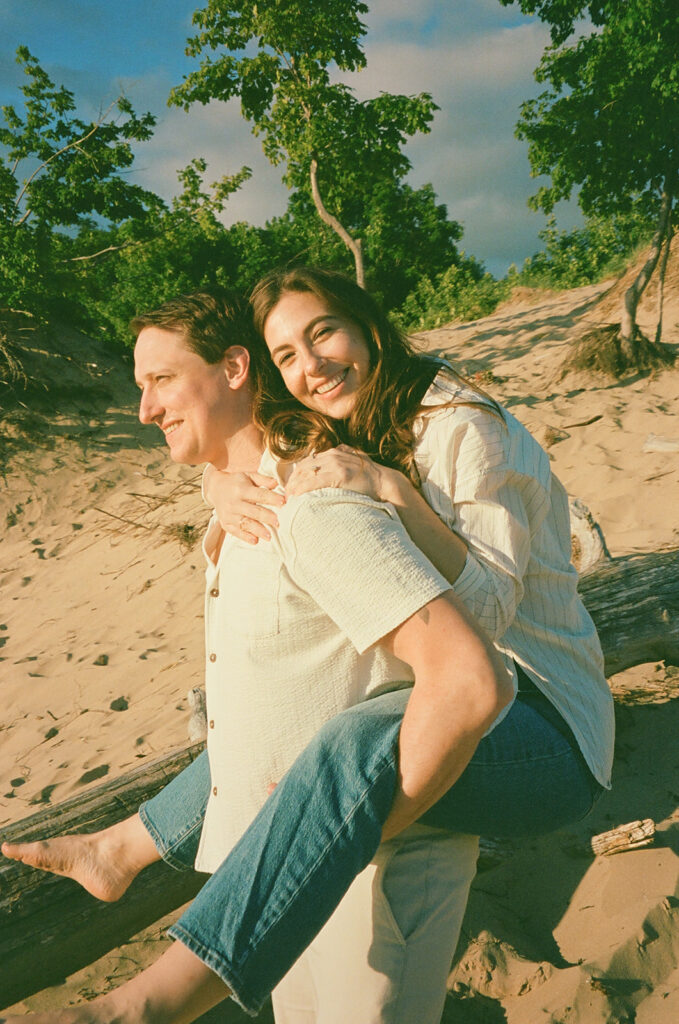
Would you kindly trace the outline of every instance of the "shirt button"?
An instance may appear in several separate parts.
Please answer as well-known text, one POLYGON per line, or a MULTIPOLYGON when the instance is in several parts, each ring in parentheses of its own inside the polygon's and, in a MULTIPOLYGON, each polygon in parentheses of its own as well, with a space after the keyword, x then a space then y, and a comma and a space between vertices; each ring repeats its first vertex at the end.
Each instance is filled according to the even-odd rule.
POLYGON ((212 588, 210 591, 210 596, 214 598, 218 597, 219 595, 219 589, 217 588, 212 588))
POLYGON ((218 790, 219 789, 215 786, 212 791, 213 795, 216 796, 217 796, 218 790))
POLYGON ((216 661, 217 657, 215 653, 211 653, 209 656, 209 660, 214 663, 216 661))
POLYGON ((213 729, 215 724, 214 721, 215 720, 210 720, 209 724, 209 728, 212 729, 213 729))

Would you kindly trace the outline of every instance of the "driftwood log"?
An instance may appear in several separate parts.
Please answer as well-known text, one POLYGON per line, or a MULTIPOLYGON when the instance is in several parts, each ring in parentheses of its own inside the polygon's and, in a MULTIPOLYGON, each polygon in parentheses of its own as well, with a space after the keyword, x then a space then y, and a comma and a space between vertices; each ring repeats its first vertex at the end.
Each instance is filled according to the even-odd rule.
MULTIPOLYGON (((11 861, 0 862, 0 1009, 59 981, 190 899, 205 878, 192 872, 178 873, 161 863, 144 871, 119 903, 103 904, 91 897, 72 881, 31 870, 11 861)), ((599 630, 609 675, 642 662, 662 660, 679 664, 679 549, 665 552, 631 556, 603 562, 581 577, 579 590, 599 630)), ((41 838, 68 832, 98 830, 135 812, 140 803, 155 793, 199 753, 201 743, 189 747, 13 825, 2 836, 10 840, 41 838)))
MULTIPOLYGON (((44 873, 0 858, 0 1008, 4 1008, 48 986, 62 982, 66 976, 87 965, 140 930, 193 898, 207 877, 196 872, 177 872, 162 862, 144 871, 119 902, 102 904, 73 881, 44 873)), ((97 831, 135 813, 141 803, 156 793, 203 750, 203 743, 175 752, 8 827, 2 830, 2 839, 10 841, 38 839, 66 833, 97 831)))
POLYGON ((610 676, 632 666, 652 661, 665 661, 671 664, 679 664, 679 548, 669 551, 621 557, 601 564, 580 577, 579 589, 584 602, 596 624, 604 653, 606 675, 610 676))

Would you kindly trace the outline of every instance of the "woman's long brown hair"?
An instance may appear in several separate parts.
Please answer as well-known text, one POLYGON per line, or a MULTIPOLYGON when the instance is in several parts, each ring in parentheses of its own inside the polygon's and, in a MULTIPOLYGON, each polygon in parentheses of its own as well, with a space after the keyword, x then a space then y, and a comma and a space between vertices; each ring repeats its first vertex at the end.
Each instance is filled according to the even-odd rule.
MULTIPOLYGON (((344 443, 360 449, 377 461, 403 472, 418 487, 419 479, 414 459, 414 421, 423 410, 422 400, 442 364, 436 359, 416 352, 409 341, 389 320, 372 297, 352 280, 339 273, 318 268, 298 267, 271 272, 257 284, 251 296, 255 327, 259 336, 257 351, 253 353, 256 369, 255 419, 264 432, 267 445, 276 457, 288 460, 344 443), (326 302, 331 310, 353 321, 361 329, 370 353, 370 373, 357 394, 355 406, 347 420, 336 420, 305 407, 288 392, 263 340, 266 320, 283 295, 290 292, 310 292, 326 302)), ((501 412, 496 403, 450 368, 448 372, 452 378, 479 395, 477 402, 465 397, 464 404, 475 404, 501 412)))

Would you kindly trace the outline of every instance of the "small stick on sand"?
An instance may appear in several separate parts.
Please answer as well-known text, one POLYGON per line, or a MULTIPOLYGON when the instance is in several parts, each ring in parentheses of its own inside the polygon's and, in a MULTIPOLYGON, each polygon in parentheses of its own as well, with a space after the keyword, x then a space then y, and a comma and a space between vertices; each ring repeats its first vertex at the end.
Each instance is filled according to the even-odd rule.
POLYGON ((655 824, 652 819, 643 819, 619 826, 612 830, 595 836, 590 840, 592 852, 596 855, 607 855, 641 848, 653 843, 655 836, 655 824))

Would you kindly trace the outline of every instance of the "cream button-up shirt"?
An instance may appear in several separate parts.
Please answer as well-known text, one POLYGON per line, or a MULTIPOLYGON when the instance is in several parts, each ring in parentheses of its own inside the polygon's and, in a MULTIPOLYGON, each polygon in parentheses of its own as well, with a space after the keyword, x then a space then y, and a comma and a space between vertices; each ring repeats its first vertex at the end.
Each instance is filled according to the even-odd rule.
MULTIPOLYGON (((203 543, 207 561, 205 611, 208 747, 212 784, 195 868, 214 872, 267 799, 269 784, 277 782, 325 722, 340 711, 381 692, 413 684, 412 670, 380 646, 378 641, 450 586, 407 537, 394 508, 355 493, 328 489, 293 498, 277 513, 280 525, 269 542, 252 546, 227 535, 215 563, 212 558, 222 532, 214 516, 203 543)), ((259 471, 276 476, 275 461, 266 454, 259 471)))

